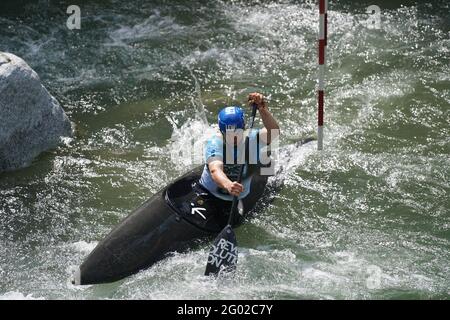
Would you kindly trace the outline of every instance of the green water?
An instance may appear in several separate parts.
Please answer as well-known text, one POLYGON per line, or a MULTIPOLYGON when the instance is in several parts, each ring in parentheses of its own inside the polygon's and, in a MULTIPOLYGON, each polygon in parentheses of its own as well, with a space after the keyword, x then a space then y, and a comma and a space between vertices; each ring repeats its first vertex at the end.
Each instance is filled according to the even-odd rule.
POLYGON ((305 136, 316 130, 316 102, 318 9, 313 2, 285 1, 281 2, 207 1, 195 4, 188 1, 135 1, 131 3, 108 0, 86 1, 81 6, 83 21, 79 32, 65 28, 67 1, 39 2, 33 5, 5 4, 0 13, 0 49, 21 56, 35 69, 50 92, 59 100, 77 129, 74 138, 37 158, 29 168, 0 174, 0 298, 86 299, 109 298, 142 299, 228 299, 232 298, 345 299, 450 298, 449 132, 450 78, 449 4, 445 1, 415 4, 380 1, 382 27, 375 31, 364 26, 366 2, 356 6, 350 1, 330 1, 324 150, 319 152, 311 145, 295 151, 290 158, 279 159, 287 168, 283 187, 274 197, 274 201, 261 206, 255 218, 236 230, 240 248, 238 273, 233 280, 211 281, 202 277, 209 245, 168 258, 147 270, 113 284, 79 287, 69 284, 72 271, 111 228, 148 197, 192 166, 188 161, 172 163, 170 154, 179 150, 189 151, 191 138, 204 139, 223 104, 244 103, 247 94, 256 89, 270 97, 270 108, 282 126, 281 146, 287 145, 292 136, 305 136))

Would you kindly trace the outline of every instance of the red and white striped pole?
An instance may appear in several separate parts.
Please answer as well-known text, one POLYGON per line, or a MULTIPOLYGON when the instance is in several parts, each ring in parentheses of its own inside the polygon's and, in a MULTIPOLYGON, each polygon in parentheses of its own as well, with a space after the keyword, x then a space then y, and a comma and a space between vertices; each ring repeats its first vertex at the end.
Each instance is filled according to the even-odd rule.
POLYGON ((319 0, 319 38, 318 42, 319 48, 318 52, 319 60, 318 95, 318 150, 323 150, 323 128, 324 106, 324 90, 325 82, 324 84, 325 70, 325 50, 327 42, 327 14, 328 0, 319 0))

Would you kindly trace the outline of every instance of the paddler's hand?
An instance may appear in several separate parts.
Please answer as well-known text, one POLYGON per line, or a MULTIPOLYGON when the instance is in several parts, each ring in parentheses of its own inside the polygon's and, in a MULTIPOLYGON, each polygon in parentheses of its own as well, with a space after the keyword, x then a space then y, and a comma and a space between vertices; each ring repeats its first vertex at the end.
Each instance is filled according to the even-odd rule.
POLYGON ((267 109, 267 103, 265 98, 261 93, 253 92, 255 93, 250 93, 248 97, 248 103, 251 108, 254 105, 252 104, 256 104, 258 110, 261 111, 261 109, 267 109))
POLYGON ((240 193, 244 191, 243 185, 237 182, 234 182, 230 181, 225 187, 229 194, 230 194, 234 196, 239 196, 240 193))

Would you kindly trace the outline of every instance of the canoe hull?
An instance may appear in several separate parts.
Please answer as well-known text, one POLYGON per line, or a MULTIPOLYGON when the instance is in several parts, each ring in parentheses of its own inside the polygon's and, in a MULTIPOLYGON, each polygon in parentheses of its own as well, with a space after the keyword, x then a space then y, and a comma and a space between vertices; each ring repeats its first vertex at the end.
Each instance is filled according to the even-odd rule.
MULTIPOLYGON (((203 165, 187 173, 155 194, 127 217, 102 240, 79 267, 74 276, 73 283, 80 285, 113 282, 133 274, 152 265, 170 253, 184 251, 195 246, 203 239, 217 235, 226 224, 227 217, 223 214, 227 209, 228 202, 216 203, 216 198, 211 200, 208 196, 195 194, 196 199, 186 204, 187 208, 178 208, 166 198, 171 194, 177 196, 181 193, 178 189, 187 189, 199 179, 203 165), (206 209, 201 211, 196 207, 192 211, 192 206, 198 206, 197 202, 202 204, 206 209), (208 203, 212 203, 213 207, 207 207, 208 203), (218 213, 219 207, 224 211, 218 213)), ((267 177, 255 175, 252 182, 252 192, 243 200, 244 216, 253 208, 262 195, 267 181, 267 177)), ((239 224, 243 219, 234 223, 239 224)), ((187 196, 190 191, 186 190, 187 196)))

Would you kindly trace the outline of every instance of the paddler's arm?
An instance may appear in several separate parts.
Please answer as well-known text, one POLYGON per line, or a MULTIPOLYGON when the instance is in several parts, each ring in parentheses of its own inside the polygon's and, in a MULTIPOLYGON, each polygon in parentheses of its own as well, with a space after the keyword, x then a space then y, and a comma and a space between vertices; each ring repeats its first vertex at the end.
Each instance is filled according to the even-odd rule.
POLYGON ((243 192, 243 185, 237 182, 232 182, 223 171, 223 162, 219 160, 214 160, 209 163, 208 166, 212 178, 219 187, 229 191, 227 192, 234 196, 239 196, 240 193, 243 192))
POLYGON ((267 103, 263 95, 257 92, 249 94, 248 101, 250 106, 256 104, 263 122, 264 128, 260 130, 260 139, 267 144, 269 144, 278 136, 280 132, 280 128, 277 121, 273 116, 268 109, 267 103))

